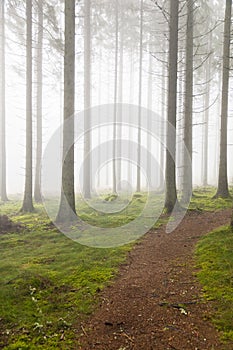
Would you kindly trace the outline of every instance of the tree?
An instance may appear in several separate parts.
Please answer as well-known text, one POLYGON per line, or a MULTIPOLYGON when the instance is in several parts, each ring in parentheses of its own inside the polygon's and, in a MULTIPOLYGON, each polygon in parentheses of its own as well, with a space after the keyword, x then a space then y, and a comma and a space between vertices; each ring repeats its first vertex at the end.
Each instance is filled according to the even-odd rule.
POLYGON ((0 193, 2 202, 8 200, 6 188, 6 151, 5 118, 5 0, 2 0, 0 7, 0 20, 1 18, 0 29, 1 50, 0 59, 0 68, 1 72, 0 81, 0 109, 1 107, 0 114, 0 123, 1 123, 0 127, 1 137, 0 152, 1 172, 0 177, 1 181, 0 186, 0 193))
POLYGON ((117 121, 117 105, 118 85, 118 60, 119 40, 119 15, 118 0, 114 3, 116 4, 115 13, 115 69, 114 96, 114 114, 113 119, 114 117, 113 130, 113 193, 116 194, 117 192, 117 171, 116 164, 117 166, 116 157, 116 147, 117 127, 116 125, 117 121))
POLYGON ((117 159, 118 157, 117 166, 117 178, 118 186, 117 190, 121 190, 122 167, 121 160, 121 154, 122 152, 121 147, 122 129, 122 116, 123 118, 122 112, 123 94, 123 86, 124 64, 124 27, 123 29, 124 12, 122 8, 121 9, 121 18, 120 39, 120 48, 119 53, 120 51, 119 64, 119 73, 118 94, 118 100, 119 106, 118 104, 117 119, 118 123, 117 130, 117 141, 118 139, 117 148, 117 159))
POLYGON ((140 13, 140 36, 139 57, 139 85, 138 106, 138 133, 137 148, 138 146, 137 153, 137 188, 136 186, 137 192, 141 192, 141 171, 140 167, 141 161, 141 117, 142 87, 142 73, 143 53, 143 0, 141 0, 140 13))
POLYGON ((26 165, 25 186, 23 204, 21 210, 23 212, 33 212, 34 210, 32 198, 32 0, 26 0, 26 19, 27 33, 26 38, 27 42, 26 51, 26 61, 27 59, 26 66, 26 165))
POLYGON ((37 73, 36 84, 36 118, 37 126, 36 131, 37 129, 36 159, 35 180, 34 194, 34 198, 36 202, 42 202, 41 189, 41 173, 40 169, 42 153, 42 99, 43 69, 43 30, 44 32, 43 23, 43 0, 39 0, 37 5, 38 11, 38 23, 37 54, 37 70, 36 75, 37 73))
POLYGON ((64 115, 63 138, 63 154, 62 177, 62 186, 60 204, 56 220, 58 222, 69 222, 73 217, 71 212, 76 213, 75 206, 74 179, 74 145, 70 146, 70 140, 74 140, 74 125, 67 120, 74 115, 75 78, 75 0, 65 1, 65 43, 64 66, 64 115))
MULTIPOLYGON (((212 56, 211 53, 207 61, 206 70, 206 76, 207 90, 205 95, 205 99, 204 124, 203 147, 203 184, 205 188, 208 184, 208 163, 209 143, 209 136, 208 138, 209 130, 209 115, 210 107, 209 109, 210 103, 210 94, 211 70, 212 60, 212 56)), ((209 50, 207 51, 211 52, 212 44, 212 31, 210 34, 209 46, 209 50)))
POLYGON ((186 36, 186 47, 185 82, 185 99, 184 106, 185 110, 184 129, 184 143, 188 152, 184 152, 183 184, 182 203, 188 203, 192 195, 192 158, 193 146, 192 148, 193 136, 192 128, 193 120, 192 116, 193 110, 193 18, 194 4, 193 0, 187 0, 187 9, 188 11, 187 15, 186 36), (188 156, 191 160, 191 164, 189 159, 188 156))
POLYGON ((170 0, 170 12, 169 35, 169 57, 168 80, 168 119, 167 139, 166 162, 166 189, 165 208, 168 213, 171 213, 175 206, 177 200, 176 177, 175 154, 176 156, 176 138, 170 126, 172 126, 176 131, 176 118, 177 96, 177 69, 178 47, 178 24, 179 0, 170 0))
MULTIPOLYGON (((147 92, 147 107, 148 111, 147 120, 147 125, 148 131, 153 129, 152 128, 151 114, 152 106, 152 102, 153 96, 152 92, 153 86, 152 72, 153 66, 153 58, 151 52, 151 48, 149 45, 149 53, 148 72, 147 92)), ((152 157, 148 156, 147 161, 147 175, 150 180, 151 177, 151 173, 152 175, 151 168, 151 158, 152 157)), ((151 136, 148 132, 147 134, 147 150, 149 153, 150 155, 151 150, 152 140, 151 136)), ((149 37, 149 41, 151 40, 149 37)))
POLYGON ((229 197, 228 181, 227 170, 227 134, 228 114, 229 92, 229 83, 230 61, 230 54, 231 32, 231 22, 232 4, 232 0, 226 0, 225 16, 224 29, 223 57, 223 62, 222 85, 222 91, 221 114, 221 120, 220 143, 220 161, 219 166, 218 185, 217 192, 214 198, 221 197, 225 198, 229 197))
POLYGON ((90 129, 91 123, 90 119, 91 115, 90 113, 91 101, 91 23, 90 19, 91 11, 91 4, 90 0, 85 0, 84 5, 84 111, 85 124, 84 128, 85 132, 84 139, 84 198, 91 198, 91 160, 90 162, 91 157, 88 156, 91 146, 91 133, 90 129))

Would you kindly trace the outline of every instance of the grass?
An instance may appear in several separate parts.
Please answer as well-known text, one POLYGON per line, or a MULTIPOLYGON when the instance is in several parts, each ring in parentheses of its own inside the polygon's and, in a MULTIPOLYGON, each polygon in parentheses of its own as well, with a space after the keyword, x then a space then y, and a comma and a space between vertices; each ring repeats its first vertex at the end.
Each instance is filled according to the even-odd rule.
MULTIPOLYGON (((125 261, 128 251, 132 248, 132 244, 110 249, 98 249, 86 247, 72 241, 49 225, 49 220, 42 206, 36 206, 36 212, 32 214, 18 215, 21 203, 13 200, 4 204, 0 202, 0 213, 9 215, 13 221, 22 223, 24 228, 21 232, 0 235, 0 327, 0 347, 8 350, 19 349, 77 349, 77 330, 81 333, 80 321, 93 311, 98 300, 98 293, 111 281, 118 271, 119 265, 125 261)), ((130 222, 142 212, 146 199, 145 194, 136 193, 130 205, 114 214, 106 214, 93 210, 84 202, 78 200, 77 207, 78 214, 89 224, 107 228, 114 228, 130 222)), ((195 196, 191 204, 190 209, 207 210, 216 210, 231 206, 230 201, 219 199, 213 201, 211 198, 214 193, 213 189, 195 191, 195 196)), ((162 205, 162 198, 158 196, 152 201, 151 216, 154 210, 160 210, 162 205)), ((110 195, 104 195, 103 201, 111 202, 117 199, 110 195)), ((157 226, 167 222, 167 218, 162 218, 154 225, 157 226)), ((123 198, 121 204, 127 204, 127 198, 123 198)))
POLYGON ((213 317, 213 322, 222 333, 224 339, 233 341, 233 322, 232 324, 233 316, 233 256, 232 252, 233 248, 233 232, 231 228, 227 227, 223 227, 212 232, 203 238, 199 243, 196 249, 196 257, 199 269, 198 277, 204 289, 204 295, 207 300, 214 300, 216 305, 217 310, 213 317))

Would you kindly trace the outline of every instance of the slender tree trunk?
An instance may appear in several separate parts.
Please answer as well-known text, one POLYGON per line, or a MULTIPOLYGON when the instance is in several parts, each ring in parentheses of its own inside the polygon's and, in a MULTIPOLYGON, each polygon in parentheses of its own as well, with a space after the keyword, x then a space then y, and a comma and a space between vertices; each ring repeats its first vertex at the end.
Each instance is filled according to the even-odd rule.
POLYGON ((184 166, 183 185, 182 202, 185 204, 189 203, 189 201, 192 195, 192 157, 193 147, 192 143, 193 135, 192 117, 193 113, 193 18, 194 4, 193 0, 188 0, 187 4, 188 10, 187 18, 186 37, 186 61, 185 84, 185 109, 184 132, 184 143, 188 152, 184 152, 184 166))
POLYGON ((215 146, 214 169, 215 179, 218 179, 219 158, 219 156, 218 151, 220 147, 220 124, 221 106, 221 71, 219 71, 218 78, 218 89, 219 93, 218 106, 217 113, 216 126, 215 130, 216 130, 215 137, 216 141, 215 146))
MULTIPOLYGON (((130 67, 130 88, 129 103, 132 104, 133 104, 134 98, 134 52, 133 48, 131 48, 130 67)), ((128 163, 128 175, 129 183, 132 184, 133 184, 132 167, 132 165, 129 161, 128 163)), ((130 139, 129 146, 129 159, 131 159, 131 155, 132 149, 131 145, 132 139, 132 130, 130 126, 129 128, 129 141, 130 139)), ((130 113, 131 109, 129 107, 129 118, 131 118, 130 113)))
POLYGON ((64 116, 63 139, 63 155, 62 178, 62 187, 60 205, 56 220, 58 222, 70 222, 73 218, 72 211, 76 214, 75 207, 74 178, 74 146, 70 147, 70 140, 74 140, 74 125, 71 123, 67 123, 67 120, 74 115, 75 78, 75 0, 65 1, 65 44, 64 67, 64 116))
POLYGON ((116 194, 117 192, 117 169, 116 154, 117 156, 116 149, 117 127, 117 110, 118 80, 118 59, 119 39, 119 17, 118 0, 114 3, 116 4, 115 15, 115 73, 114 94, 114 113, 113 134, 113 193, 116 194))
POLYGON ((142 72, 143 52, 143 0, 141 0, 140 13, 140 44, 139 65, 139 86, 138 107, 138 137, 137 144, 138 142, 137 159, 137 186, 136 188, 137 192, 141 192, 141 171, 140 167, 141 163, 141 114, 142 94, 142 72))
MULTIPOLYGON (((209 115, 210 95, 210 89, 209 84, 211 83, 208 83, 207 91, 205 97, 204 105, 205 110, 204 115, 204 122, 203 129, 204 127, 203 144, 203 186, 206 187, 208 186, 208 164, 209 144, 209 115)), ((209 63, 207 69, 209 72, 209 63)), ((208 75, 208 71, 207 73, 207 75, 208 75)))
POLYGON ((21 210, 23 212, 33 212, 34 210, 32 199, 32 0, 26 0, 26 10, 27 32, 27 42, 26 55, 27 59, 26 68, 26 167, 25 186, 23 204, 21 210))
MULTIPOLYGON (((147 127, 148 131, 150 131, 152 131, 151 111, 152 109, 152 95, 153 84, 152 77, 152 73, 153 65, 152 67, 153 61, 152 56, 150 50, 151 52, 151 47, 149 47, 149 53, 148 72, 147 91, 147 107, 148 111, 147 120, 147 127)), ((147 151, 148 155, 147 160, 147 170, 148 178, 151 179, 151 155, 150 157, 151 151, 151 136, 148 132, 147 135, 147 151)), ((149 42, 151 40, 150 36, 149 38, 149 42)))
POLYGON ((0 105, 0 125, 1 135, 0 133, 1 138, 0 151, 1 171, 0 178, 1 181, 0 186, 0 193, 2 201, 8 201, 7 193, 6 188, 6 137, 5 114, 5 0, 2 0, 0 7, 0 16, 1 20, 0 25, 0 37, 1 43, 0 66, 0 100, 1 98, 0 105))
POLYGON ((178 95, 177 99, 179 102, 179 108, 177 108, 177 143, 176 141, 177 147, 176 157, 177 167, 176 165, 177 171, 176 169, 177 175, 177 190, 181 191, 182 194, 184 176, 183 178, 184 168, 183 170, 184 162, 184 151, 183 147, 184 133, 184 81, 185 71, 183 61, 183 51, 179 51, 178 56, 178 60, 180 63, 178 69, 178 81, 179 83, 177 88, 178 90, 177 95, 178 95))
MULTIPOLYGON (((162 118, 161 123, 161 135, 160 158, 160 165, 162 173, 163 174, 164 174, 165 162, 165 153, 164 149, 165 139, 166 129, 165 125, 166 115, 166 80, 167 72, 166 65, 167 64, 163 63, 162 68, 162 95, 161 108, 162 112, 161 114, 162 118)), ((164 188, 163 177, 160 181, 160 187, 159 185, 160 190, 164 190, 164 188)), ((166 60, 166 55, 164 55, 164 60, 166 60)))
POLYGON ((90 18, 91 12, 91 0, 85 0, 84 7, 85 11, 84 18, 84 28, 85 32, 84 45, 84 76, 85 74, 84 81, 84 107, 85 111, 84 114, 85 122, 84 129, 85 129, 84 144, 84 198, 91 198, 91 157, 87 157, 91 149, 91 133, 90 129, 91 125, 91 114, 90 110, 91 104, 91 22, 90 18))
MULTIPOLYGON (((107 72, 107 103, 109 104, 111 100, 110 98, 111 94, 111 73, 112 75, 111 65, 109 65, 107 72)), ((110 168, 113 167, 110 165, 106 165, 106 185, 108 189, 110 189, 112 184, 112 176, 110 168)), ((110 154, 112 150, 107 148, 106 147, 105 153, 106 151, 106 159, 108 159, 110 154)), ((114 151, 114 138, 112 141, 113 149, 114 151)), ((108 57, 109 61, 111 60, 110 56, 108 57)), ((114 131, 114 127, 113 125, 113 129, 114 131)), ((109 112, 109 107, 108 110, 109 112)))
POLYGON ((176 177, 176 167, 175 163, 176 155, 176 136, 172 134, 169 124, 176 130, 176 118, 177 96, 177 69, 178 47, 178 22, 179 0, 170 0, 170 17, 169 40, 169 68, 168 91, 168 121, 167 140, 166 163, 166 189, 165 208, 168 213, 171 213, 175 206, 177 200, 176 177))
MULTIPOLYGON (((117 128, 117 135, 118 143, 117 156, 118 160, 117 165, 117 174, 118 190, 121 190, 122 167, 121 160, 121 142, 120 142, 122 135, 122 124, 121 126, 122 120, 122 112, 123 94, 123 77, 124 69, 123 71, 124 65, 124 39, 123 30, 121 27, 120 34, 120 50, 119 71, 119 75, 118 96, 118 101, 119 105, 118 109, 117 118, 119 124, 117 128)), ((121 13, 121 18, 123 15, 123 13, 121 13)))
MULTIPOLYGON (((206 69, 206 74, 207 90, 205 96, 205 101, 204 106, 205 110, 204 119, 204 128, 203 159, 203 185, 204 187, 208 186, 208 167, 209 139, 209 116, 210 98, 210 94, 211 74, 212 56, 211 54, 207 62, 206 69)), ((210 33, 209 49, 208 51, 210 52, 212 48, 212 33, 210 33)))
POLYGON ((43 91, 42 87, 43 81, 43 0, 38 1, 38 31, 37 54, 37 92, 36 96, 37 110, 37 133, 36 156, 36 160, 35 181, 34 194, 34 198, 36 202, 42 202, 41 187, 41 169, 42 147, 42 95, 43 91))
MULTIPOLYGON (((98 82, 98 95, 99 113, 98 117, 99 119, 99 124, 101 127, 101 108, 102 90, 102 48, 100 48, 99 57, 99 66, 98 71, 99 69, 98 82)), ((99 126, 98 131, 98 148, 101 144, 101 129, 99 126)), ((101 152, 98 152, 98 166, 102 165, 101 164, 102 157, 101 156, 101 152)), ((101 184, 101 180, 100 173, 98 173, 98 186, 99 188, 101 184)))
POLYGON ((229 83, 230 61, 230 54, 231 32, 231 22, 232 4, 232 0, 226 0, 225 18, 224 27, 224 34, 223 57, 223 64, 222 87, 222 93, 221 116, 221 122, 220 145, 220 159, 219 168, 218 185, 217 192, 215 197, 223 197, 225 198, 229 197, 228 181, 227 170, 227 128, 228 114, 229 92, 229 83))

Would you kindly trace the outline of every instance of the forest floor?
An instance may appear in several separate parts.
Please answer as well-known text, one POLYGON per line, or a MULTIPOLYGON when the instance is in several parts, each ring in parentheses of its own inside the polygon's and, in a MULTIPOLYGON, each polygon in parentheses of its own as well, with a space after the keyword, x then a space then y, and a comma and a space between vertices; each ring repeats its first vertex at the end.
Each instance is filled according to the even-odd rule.
POLYGON ((203 297, 202 288, 197 279, 196 275, 198 270, 194 260, 194 249, 198 241, 203 235, 220 226, 228 224, 231 216, 231 209, 221 211, 200 213, 195 211, 188 212, 185 218, 179 226, 173 233, 167 234, 164 226, 149 232, 134 248, 129 254, 127 261, 121 268, 117 277, 112 284, 104 289, 100 295, 100 304, 93 315, 81 326, 82 334, 79 338, 80 349, 115 350, 137 349, 144 350, 221 350, 233 349, 233 343, 223 344, 220 340, 220 335, 211 322, 211 316, 215 308, 214 301, 206 301, 203 297))

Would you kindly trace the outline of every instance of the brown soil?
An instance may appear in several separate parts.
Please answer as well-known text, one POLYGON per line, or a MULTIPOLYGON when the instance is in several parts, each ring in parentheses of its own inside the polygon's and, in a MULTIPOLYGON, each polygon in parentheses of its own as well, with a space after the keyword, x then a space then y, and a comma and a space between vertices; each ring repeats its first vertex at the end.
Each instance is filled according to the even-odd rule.
POLYGON ((18 232, 23 227, 19 224, 14 223, 7 217, 9 216, 4 215, 0 215, 0 234, 3 234, 11 232, 18 232))
POLYGON ((233 349, 233 344, 225 345, 221 344, 218 332, 211 323, 210 316, 214 309, 214 302, 205 302, 201 297, 201 288, 194 274, 195 270, 193 258, 194 247, 200 237, 211 230, 229 222, 231 216, 230 209, 219 212, 207 213, 199 213, 193 212, 188 214, 178 228, 171 234, 165 233, 164 227, 148 233, 141 242, 137 244, 130 253, 126 264, 121 267, 119 274, 114 283, 101 293, 99 307, 86 323, 81 324, 77 331, 83 333, 79 339, 81 345, 78 349, 117 350, 135 349, 140 350, 207 350, 233 349))

